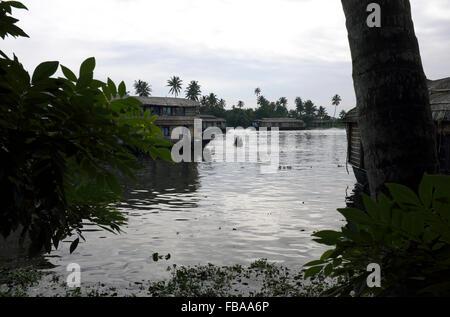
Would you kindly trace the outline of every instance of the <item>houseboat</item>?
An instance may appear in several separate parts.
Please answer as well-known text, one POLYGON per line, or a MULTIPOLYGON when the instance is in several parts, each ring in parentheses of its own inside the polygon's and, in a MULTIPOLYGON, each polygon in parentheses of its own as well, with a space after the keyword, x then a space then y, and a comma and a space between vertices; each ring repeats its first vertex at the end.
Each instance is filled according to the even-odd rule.
POLYGON ((174 142, 171 138, 172 130, 178 127, 185 127, 189 129, 192 137, 197 136, 194 132, 194 122, 197 118, 202 120, 202 131, 209 127, 218 127, 223 130, 225 129, 225 120, 214 116, 207 115, 200 115, 200 104, 198 101, 194 101, 182 98, 158 97, 133 97, 139 100, 142 104, 143 111, 150 110, 151 115, 157 115, 158 117, 155 122, 155 123, 162 131, 164 139, 174 142))
POLYGON ((280 130, 297 130, 304 129, 306 126, 304 122, 304 121, 293 118, 264 118, 260 120, 256 120, 253 124, 254 127, 259 128, 266 128, 268 129, 277 128, 280 130))
MULTIPOLYGON (((450 77, 438 80, 428 80, 428 86, 430 98, 430 105, 434 122, 436 127, 438 152, 440 161, 440 172, 444 174, 450 174, 450 77)), ((365 169, 364 154, 364 150, 361 141, 360 132, 357 121, 358 117, 357 108, 354 108, 348 112, 343 121, 346 125, 348 145, 347 161, 352 167, 359 186, 361 186, 364 190, 368 190, 368 183, 365 169)))

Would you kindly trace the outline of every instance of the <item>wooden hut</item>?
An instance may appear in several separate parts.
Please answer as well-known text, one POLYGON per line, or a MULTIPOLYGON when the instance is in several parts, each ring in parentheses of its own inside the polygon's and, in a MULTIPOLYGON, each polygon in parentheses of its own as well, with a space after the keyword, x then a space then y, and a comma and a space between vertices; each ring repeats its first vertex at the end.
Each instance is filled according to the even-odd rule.
MULTIPOLYGON (((450 174, 450 77, 433 81, 428 79, 428 83, 430 98, 430 103, 433 119, 436 125, 438 150, 440 161, 440 173, 450 174)), ((367 187, 367 179, 364 162, 364 150, 361 141, 360 133, 357 122, 358 116, 357 109, 354 108, 348 112, 343 121, 346 125, 348 144, 347 162, 352 166, 359 185, 367 187)))
POLYGON ((306 125, 305 124, 302 120, 300 120, 293 118, 264 118, 260 120, 256 120, 253 125, 254 126, 258 128, 267 128, 269 129, 273 128, 277 128, 280 130, 297 130, 304 129, 306 125))

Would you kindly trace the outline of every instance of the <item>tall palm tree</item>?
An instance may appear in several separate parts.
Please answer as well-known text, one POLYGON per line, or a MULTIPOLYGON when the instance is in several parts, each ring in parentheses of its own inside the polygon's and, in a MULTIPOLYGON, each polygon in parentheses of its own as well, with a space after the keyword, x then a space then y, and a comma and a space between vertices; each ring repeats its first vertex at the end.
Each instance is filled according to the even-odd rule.
POLYGON ((190 100, 197 101, 199 100, 199 96, 201 95, 200 84, 199 86, 198 81, 191 81, 187 88, 185 92, 186 94, 186 98, 190 100))
POLYGON ((436 149, 435 130, 430 108, 427 84, 411 14, 411 6, 409 0, 378 0, 377 2, 383 10, 381 15, 387 18, 382 20, 382 27, 377 29, 366 27, 367 14, 363 14, 372 0, 341 0, 347 22, 348 38, 352 56, 354 86, 357 100, 358 120, 364 151, 364 160, 372 196, 376 197, 383 192, 387 192, 385 183, 400 183, 416 190, 425 172, 432 174, 437 172, 438 162, 436 149))
POLYGON ((171 87, 169 91, 169 92, 177 97, 180 92, 182 89, 182 81, 178 76, 174 76, 168 80, 167 83, 168 83, 167 87, 171 87))
POLYGON ((150 96, 152 91, 151 87, 148 83, 144 81, 139 80, 134 82, 134 86, 135 92, 138 96, 143 97, 148 97, 150 96))
POLYGON ((244 106, 245 105, 243 101, 239 100, 237 106, 239 109, 242 109, 244 106))
POLYGON ((332 97, 332 105, 336 106, 335 107, 335 109, 333 117, 334 119, 336 115, 337 105, 338 107, 342 100, 342 99, 337 93, 336 95, 332 97))

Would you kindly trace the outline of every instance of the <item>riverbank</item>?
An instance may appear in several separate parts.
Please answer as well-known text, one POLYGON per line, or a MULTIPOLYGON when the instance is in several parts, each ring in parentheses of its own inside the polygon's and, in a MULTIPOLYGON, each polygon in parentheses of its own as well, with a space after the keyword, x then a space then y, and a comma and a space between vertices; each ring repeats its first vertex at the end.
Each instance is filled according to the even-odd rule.
POLYGON ((315 280, 304 279, 301 270, 292 270, 283 266, 269 263, 264 259, 256 261, 245 267, 241 265, 227 266, 218 266, 211 264, 200 266, 181 266, 173 265, 167 268, 171 277, 160 281, 150 281, 142 280, 127 284, 99 283, 81 283, 80 287, 68 287, 65 277, 52 272, 36 269, 32 265, 13 269, 0 268, 0 296, 13 297, 163 297, 276 297, 310 297, 319 296, 322 291, 329 286, 331 282, 319 279, 315 280))

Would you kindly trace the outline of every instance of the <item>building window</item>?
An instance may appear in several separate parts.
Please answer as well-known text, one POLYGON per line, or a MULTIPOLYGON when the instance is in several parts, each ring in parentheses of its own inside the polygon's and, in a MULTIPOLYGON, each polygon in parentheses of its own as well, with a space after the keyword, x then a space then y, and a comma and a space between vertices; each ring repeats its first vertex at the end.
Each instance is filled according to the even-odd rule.
POLYGON ((176 107, 172 109, 173 115, 176 116, 185 116, 185 109, 182 107, 176 107))
POLYGON ((170 137, 170 128, 168 127, 162 127, 161 129, 164 136, 168 137, 169 135, 170 137))
POLYGON ((163 109, 162 115, 166 116, 170 116, 172 115, 172 111, 171 107, 163 107, 162 111, 163 109))
POLYGON ((151 115, 160 115, 160 107, 154 106, 152 106, 151 109, 151 115))

